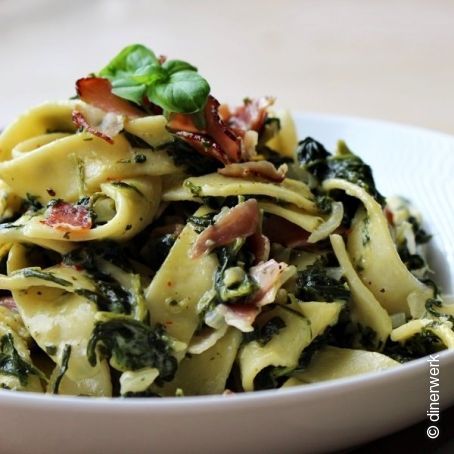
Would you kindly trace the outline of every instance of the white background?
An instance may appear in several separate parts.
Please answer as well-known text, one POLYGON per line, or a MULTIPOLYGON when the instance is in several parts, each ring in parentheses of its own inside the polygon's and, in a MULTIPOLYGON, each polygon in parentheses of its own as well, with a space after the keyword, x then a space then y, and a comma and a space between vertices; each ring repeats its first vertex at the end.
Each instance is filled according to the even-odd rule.
POLYGON ((240 102, 244 96, 276 95, 281 106, 299 110, 338 113, 379 118, 418 125, 454 133, 454 1, 444 0, 302 0, 259 1, 249 0, 212 1, 142 0, 134 1, 112 0, 0 0, 0 125, 4 125, 25 108, 47 99, 66 98, 74 94, 74 83, 76 79, 99 69, 126 44, 142 42, 160 54, 185 59, 197 66, 210 83, 214 94, 222 101, 240 102))

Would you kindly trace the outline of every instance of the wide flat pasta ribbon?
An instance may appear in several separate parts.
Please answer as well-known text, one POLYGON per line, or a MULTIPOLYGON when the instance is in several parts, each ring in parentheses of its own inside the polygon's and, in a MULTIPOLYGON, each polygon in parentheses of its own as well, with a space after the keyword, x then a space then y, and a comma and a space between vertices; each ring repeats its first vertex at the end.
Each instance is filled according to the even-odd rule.
POLYGON ((314 214, 319 212, 314 201, 314 197, 309 188, 305 183, 290 179, 286 179, 280 184, 229 177, 224 176, 218 173, 214 173, 198 177, 192 177, 185 179, 171 179, 164 185, 163 196, 163 200, 168 201, 195 200, 201 197, 222 197, 244 195, 251 195, 268 197, 277 201, 289 203, 304 209, 306 212, 314 214))
POLYGON ((101 361, 94 367, 89 364, 86 353, 88 340, 93 330, 97 308, 95 304, 74 292, 78 289, 94 289, 94 285, 82 273, 70 268, 57 267, 41 271, 41 278, 27 275, 26 269, 30 269, 26 248, 17 243, 11 250, 8 261, 8 276, 0 277, 0 286, 11 291, 25 325, 39 346, 56 362, 57 366, 61 366, 63 351, 66 345, 72 346, 67 371, 63 379, 60 392, 65 393, 65 381, 72 394, 107 396, 111 395, 111 381, 109 369, 106 361, 101 361))
POLYGON ((348 237, 347 247, 351 261, 357 269, 358 274, 363 282, 389 314, 393 314, 401 312, 410 313, 407 299, 410 294, 416 292, 424 299, 431 297, 433 292, 415 277, 410 272, 400 258, 391 236, 386 218, 383 213, 381 206, 362 188, 345 180, 337 179, 328 179, 323 184, 323 188, 327 191, 338 189, 343 190, 349 195, 357 198, 363 203, 365 210, 359 210, 352 223, 351 230, 348 237))

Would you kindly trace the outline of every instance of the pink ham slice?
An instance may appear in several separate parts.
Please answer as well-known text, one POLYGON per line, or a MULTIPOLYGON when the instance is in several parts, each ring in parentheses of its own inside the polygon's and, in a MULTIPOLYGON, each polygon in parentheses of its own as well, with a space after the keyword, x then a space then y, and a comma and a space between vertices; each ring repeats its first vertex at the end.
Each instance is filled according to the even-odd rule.
POLYGON ((258 307, 252 304, 243 304, 239 303, 235 304, 225 305, 226 308, 224 316, 225 322, 230 326, 235 327, 243 332, 253 331, 252 325, 260 311, 258 307))
POLYGON ((259 307, 272 303, 275 299, 281 283, 279 281, 280 276, 289 266, 284 262, 278 263, 274 258, 267 261, 253 267, 249 271, 249 275, 255 280, 259 287, 256 293, 252 295, 250 303, 251 303, 259 307))
POLYGON ((12 296, 2 296, 4 297, 0 297, 0 307, 5 307, 5 308, 15 312, 19 311, 18 310, 17 306, 12 296))
POLYGON ((172 113, 169 118, 167 126, 170 130, 175 132, 182 131, 190 133, 195 133, 204 134, 207 132, 203 129, 199 129, 195 123, 192 115, 177 113, 172 113))
POLYGON ((89 133, 104 140, 110 144, 114 143, 113 138, 96 128, 91 126, 86 119, 82 113, 76 110, 72 112, 72 120, 74 124, 78 127, 83 129, 89 133))
POLYGON ((246 238, 252 235, 256 232, 260 220, 258 204, 255 199, 250 199, 239 204, 232 208, 221 218, 212 225, 205 229, 198 237, 192 248, 191 253, 191 258, 197 258, 212 251, 214 248, 228 244, 240 237, 246 238))
POLYGON ((76 90, 81 100, 106 112, 111 112, 131 118, 135 118, 145 116, 145 113, 127 101, 113 94, 111 84, 108 79, 97 77, 80 78, 76 83, 76 90))
POLYGON ((247 242, 249 250, 253 253, 255 258, 254 263, 255 264, 268 260, 270 252, 270 242, 268 238, 257 230, 254 234, 247 238, 247 242))
POLYGON ((272 163, 268 161, 251 161, 249 162, 228 164, 223 168, 217 170, 217 172, 225 176, 239 178, 260 178, 271 182, 280 183, 285 179, 287 168, 287 166, 283 165, 276 169, 272 163))
POLYGON ((230 163, 241 161, 241 138, 230 128, 229 128, 221 118, 218 111, 220 104, 211 94, 208 98, 205 108, 205 114, 206 130, 209 136, 213 138, 214 140, 221 148, 227 156, 230 163))
POLYGON ((203 126, 196 124, 193 115, 187 114, 179 114, 175 113, 171 114, 168 124, 168 129, 175 133, 194 146, 199 153, 203 154, 207 154, 224 164, 241 161, 241 137, 234 132, 222 119, 219 113, 219 103, 211 94, 208 98, 203 112, 205 124, 203 126), (204 141, 206 150, 203 150, 200 146, 204 141))
POLYGON ((224 164, 228 163, 229 159, 222 150, 216 142, 214 142, 208 137, 198 133, 189 132, 185 131, 178 131, 174 134, 182 139, 196 150, 200 153, 199 154, 211 157, 224 164))
POLYGON ((232 304, 224 306, 224 317, 225 321, 228 325, 233 326, 244 332, 252 331, 252 326, 257 316, 261 312, 261 307, 274 302, 278 291, 283 283, 281 279, 281 274, 288 268, 287 264, 283 262, 279 263, 272 259, 251 268, 249 272, 250 276, 255 280, 259 288, 248 300, 243 303, 232 304))
POLYGON ((56 230, 59 230, 67 232, 87 230, 91 229, 92 225, 92 221, 89 210, 81 205, 73 205, 67 202, 59 201, 51 207, 46 218, 42 222, 56 230))
POLYGON ((255 99, 246 99, 243 105, 238 107, 232 112, 230 110, 227 106, 223 105, 220 110, 221 113, 224 120, 231 129, 237 134, 243 136, 245 132, 250 130, 259 131, 263 126, 267 117, 267 108, 274 103, 274 98, 268 97, 262 97, 255 99))

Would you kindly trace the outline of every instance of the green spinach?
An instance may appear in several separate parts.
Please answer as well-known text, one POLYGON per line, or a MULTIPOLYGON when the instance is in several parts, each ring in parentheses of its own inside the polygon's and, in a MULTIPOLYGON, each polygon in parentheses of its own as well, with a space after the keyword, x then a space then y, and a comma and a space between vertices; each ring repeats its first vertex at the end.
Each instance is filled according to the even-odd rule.
POLYGON ((87 354, 90 364, 94 366, 97 362, 97 349, 101 358, 109 358, 112 367, 121 371, 136 370, 147 367, 153 367, 159 369, 159 380, 172 381, 177 368, 177 360, 172 354, 171 341, 163 326, 159 325, 152 327, 145 323, 138 321, 126 316, 115 316, 96 323, 87 347, 87 354))
POLYGON ((245 252, 241 250, 245 240, 237 240, 231 245, 220 247, 215 250, 220 265, 216 271, 214 281, 214 286, 218 303, 233 303, 254 293, 258 288, 256 283, 245 270, 242 280, 228 285, 225 281, 226 270, 237 265, 244 270, 246 263, 250 265, 250 259, 245 252))
POLYGON ((176 137, 174 141, 168 143, 163 146, 167 153, 172 159, 174 161, 175 165, 183 167, 191 176, 197 176, 215 172, 220 165, 219 161, 199 153, 191 146, 183 140, 179 139, 176 137))
POLYGON ((312 301, 331 302, 338 300, 348 301, 350 297, 350 290, 346 284, 329 276, 326 269, 320 261, 317 261, 316 263, 299 272, 297 276, 296 285, 297 285, 296 294, 297 298, 303 301, 312 301))
POLYGON ((324 179, 335 178, 344 179, 361 187, 374 197, 383 206, 385 202, 384 197, 379 193, 376 187, 371 168, 349 149, 343 140, 338 142, 336 154, 332 155, 322 144, 309 137, 300 142, 297 149, 297 158, 301 166, 315 177, 321 183, 324 179))
POLYGON ((246 342, 257 341, 262 347, 269 343, 273 337, 279 333, 286 325, 284 321, 281 317, 277 316, 273 317, 264 324, 255 328, 251 333, 244 333, 244 341, 246 342))
POLYGON ((15 347, 13 337, 11 333, 8 333, 0 338, 0 372, 6 375, 9 375, 17 377, 21 386, 27 386, 29 375, 35 375, 42 379, 45 379, 43 373, 21 357, 15 347))
POLYGON ((402 363, 428 355, 432 353, 435 353, 445 348, 444 344, 440 340, 437 336, 427 329, 425 329, 413 336, 404 343, 394 342, 390 340, 386 343, 383 353, 402 363))
POLYGON ((63 351, 62 356, 62 360, 59 372, 52 387, 52 393, 54 394, 58 394, 61 381, 67 371, 71 354, 71 350, 72 348, 70 344, 66 344, 63 351))

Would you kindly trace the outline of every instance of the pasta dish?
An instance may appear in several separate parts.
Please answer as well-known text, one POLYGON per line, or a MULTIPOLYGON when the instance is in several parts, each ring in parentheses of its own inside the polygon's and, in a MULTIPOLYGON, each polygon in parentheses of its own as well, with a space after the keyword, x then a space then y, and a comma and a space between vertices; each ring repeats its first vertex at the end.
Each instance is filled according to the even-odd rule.
POLYGON ((210 86, 192 64, 156 55, 142 44, 126 47, 101 71, 76 81, 77 95, 69 100, 42 104, 27 111, 1 132, 0 140, 0 389, 86 396, 155 397, 237 393, 307 384, 391 367, 454 346, 454 305, 435 283, 424 253, 431 236, 423 229, 421 216, 408 200, 400 197, 385 197, 377 190, 371 168, 341 140, 331 152, 311 136, 298 141, 290 113, 274 109, 273 98, 245 99, 239 108, 220 104, 210 92, 210 86))

